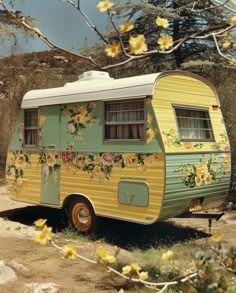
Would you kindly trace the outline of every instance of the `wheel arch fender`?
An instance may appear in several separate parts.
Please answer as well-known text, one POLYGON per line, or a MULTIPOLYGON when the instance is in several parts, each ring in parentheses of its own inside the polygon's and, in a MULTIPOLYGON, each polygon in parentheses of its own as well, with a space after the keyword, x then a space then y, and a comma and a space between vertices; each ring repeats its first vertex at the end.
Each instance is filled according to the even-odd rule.
POLYGON ((70 203, 76 199, 82 198, 88 201, 88 202, 91 206, 92 207, 95 214, 96 214, 95 206, 94 205, 91 199, 87 195, 79 193, 75 193, 71 194, 67 196, 66 197, 63 202, 62 207, 63 205, 63 208, 67 209, 70 205, 70 203))

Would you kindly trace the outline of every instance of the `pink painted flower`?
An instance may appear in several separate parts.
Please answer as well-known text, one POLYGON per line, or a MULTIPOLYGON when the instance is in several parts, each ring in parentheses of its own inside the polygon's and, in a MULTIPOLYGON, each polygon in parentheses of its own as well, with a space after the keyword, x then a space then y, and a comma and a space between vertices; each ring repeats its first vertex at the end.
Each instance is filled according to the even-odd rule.
POLYGON ((65 164, 69 161, 71 157, 71 153, 66 151, 64 151, 63 153, 62 151, 61 157, 63 161, 64 165, 65 164))
POLYGON ((115 153, 106 152, 108 153, 103 153, 102 157, 103 165, 106 166, 110 166, 114 164, 115 153))
POLYGON ((10 168, 10 172, 11 176, 15 176, 16 172, 15 173, 15 168, 11 167, 13 168, 10 168))
POLYGON ((75 128, 73 124, 71 122, 68 126, 68 131, 71 133, 75 133, 75 128))
POLYGON ((45 175, 48 176, 49 174, 49 168, 46 164, 43 169, 45 175))
POLYGON ((222 144, 224 145, 220 145, 220 151, 226 152, 230 152, 230 146, 228 145, 222 144))

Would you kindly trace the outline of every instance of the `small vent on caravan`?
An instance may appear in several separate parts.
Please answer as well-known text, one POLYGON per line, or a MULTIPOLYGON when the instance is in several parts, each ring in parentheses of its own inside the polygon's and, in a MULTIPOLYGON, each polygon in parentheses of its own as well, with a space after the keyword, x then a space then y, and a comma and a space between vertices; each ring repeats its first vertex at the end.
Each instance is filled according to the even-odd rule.
POLYGON ((98 80, 100 81, 104 80, 105 81, 111 81, 115 79, 110 77, 108 72, 98 71, 87 71, 80 75, 79 76, 77 81, 71 83, 67 83, 63 86, 71 86, 76 85, 81 82, 94 81, 98 80))
POLYGON ((108 72, 98 71, 88 71, 86 72, 82 73, 84 74, 79 75, 79 80, 86 80, 103 79, 112 79, 112 80, 114 79, 110 77, 108 72))

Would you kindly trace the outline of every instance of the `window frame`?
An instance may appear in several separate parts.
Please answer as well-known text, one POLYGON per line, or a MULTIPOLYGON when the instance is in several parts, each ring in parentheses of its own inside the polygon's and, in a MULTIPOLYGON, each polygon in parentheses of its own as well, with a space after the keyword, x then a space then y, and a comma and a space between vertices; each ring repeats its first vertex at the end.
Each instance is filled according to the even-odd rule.
POLYGON ((105 143, 114 142, 118 142, 116 143, 123 142, 131 142, 146 143, 146 96, 142 96, 144 97, 135 97, 127 98, 103 100, 103 120, 104 118, 103 127, 103 140, 105 143), (130 121, 129 123, 122 122, 122 123, 111 123, 107 123, 106 116, 107 111, 106 110, 106 105, 111 104, 120 104, 133 102, 134 103, 138 101, 138 102, 142 101, 143 103, 143 114, 144 119, 142 120, 136 120, 137 123, 135 123, 136 125, 140 124, 143 125, 143 139, 124 138, 118 139, 120 138, 106 138, 106 126, 109 125, 113 125, 117 126, 121 125, 134 124, 134 121, 130 121), (140 121, 142 122, 137 122, 140 121))
MULTIPOLYGON (((211 117, 209 112, 209 108, 205 107, 198 107, 186 105, 172 104, 172 106, 174 113, 176 125, 180 141, 193 142, 213 142, 215 141, 214 130, 212 126, 212 124, 211 117), (176 110, 177 109, 182 109, 192 111, 205 112, 207 117, 206 117, 208 125, 208 128, 204 128, 203 130, 208 130, 209 135, 210 137, 209 139, 205 138, 198 138, 194 139, 190 138, 182 138, 181 132, 178 121, 178 116, 176 110)), ((192 128, 195 129, 199 129, 197 128, 192 128)))
POLYGON ((39 147, 39 109, 37 108, 30 108, 28 109, 24 109, 24 147, 30 148, 39 147), (32 112, 37 113, 37 115, 34 119, 36 118, 37 120, 37 125, 26 126, 26 113, 28 112, 32 112), (35 131, 37 140, 36 144, 32 144, 26 143, 26 139, 27 135, 25 134, 30 130, 35 131))

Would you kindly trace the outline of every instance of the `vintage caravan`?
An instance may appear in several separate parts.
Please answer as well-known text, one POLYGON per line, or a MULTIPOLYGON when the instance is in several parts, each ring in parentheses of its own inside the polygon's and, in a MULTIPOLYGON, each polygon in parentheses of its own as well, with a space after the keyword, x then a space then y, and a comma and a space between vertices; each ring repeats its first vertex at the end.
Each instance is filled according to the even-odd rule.
POLYGON ((145 224, 149 224, 186 213, 191 213, 219 206, 225 199, 229 187, 231 166, 230 147, 216 91, 209 82, 196 75, 180 71, 165 72, 118 79, 112 79, 107 72, 89 71, 81 75, 78 81, 67 84, 63 87, 29 91, 23 98, 18 121, 9 147, 6 168, 7 189, 10 197, 14 200, 66 209, 73 226, 80 232, 89 233, 95 230, 98 217, 105 217, 145 224))

